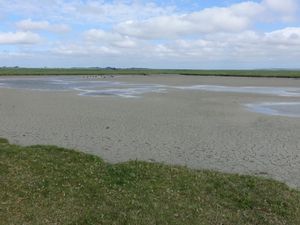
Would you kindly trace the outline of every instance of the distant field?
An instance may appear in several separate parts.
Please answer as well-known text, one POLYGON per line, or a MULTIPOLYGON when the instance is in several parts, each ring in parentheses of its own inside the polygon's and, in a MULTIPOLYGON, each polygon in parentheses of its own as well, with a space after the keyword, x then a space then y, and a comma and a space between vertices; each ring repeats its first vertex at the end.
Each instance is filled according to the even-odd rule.
POLYGON ((79 68, 74 69, 34 68, 0 68, 0 76, 13 75, 11 76, 24 75, 140 75, 163 74, 195 75, 204 76, 229 76, 252 77, 270 77, 293 78, 300 78, 300 70, 172 70, 150 69, 88 69, 90 68, 83 69, 79 68))
POLYGON ((0 224, 97 224, 110 225, 128 224, 145 225, 153 224, 226 225, 248 225, 252 224, 261 225, 300 225, 300 190, 294 190, 281 183, 266 179, 248 176, 233 175, 209 171, 201 171, 191 170, 184 167, 167 166, 160 164, 134 161, 115 165, 107 164, 97 157, 74 151, 51 146, 39 146, 23 147, 9 144, 6 140, 0 138, 0 200, 0 224))

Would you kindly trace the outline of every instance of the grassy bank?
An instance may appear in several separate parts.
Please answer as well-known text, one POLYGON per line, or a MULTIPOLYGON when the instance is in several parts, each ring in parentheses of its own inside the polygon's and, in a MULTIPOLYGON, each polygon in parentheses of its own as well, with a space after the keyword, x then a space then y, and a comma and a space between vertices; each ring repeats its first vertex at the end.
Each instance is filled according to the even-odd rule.
POLYGON ((140 75, 163 74, 175 74, 184 75, 207 76, 228 76, 251 77, 271 77, 294 78, 300 78, 300 70, 179 70, 145 69, 107 69, 87 68, 83 69, 77 68, 69 69, 31 68, 0 68, 0 76, 5 76, 9 75, 13 76, 22 75, 111 75, 115 74, 122 75, 140 75))
POLYGON ((1 201, 0 210, 0 224, 135 224, 139 225, 148 224, 179 224, 232 225, 253 224, 296 225, 300 224, 300 191, 289 189, 286 185, 274 181, 248 176, 231 175, 215 172, 190 170, 186 168, 134 161, 115 165, 106 164, 99 157, 51 146, 39 146, 23 147, 9 144, 5 139, 0 139, 0 197, 1 201))

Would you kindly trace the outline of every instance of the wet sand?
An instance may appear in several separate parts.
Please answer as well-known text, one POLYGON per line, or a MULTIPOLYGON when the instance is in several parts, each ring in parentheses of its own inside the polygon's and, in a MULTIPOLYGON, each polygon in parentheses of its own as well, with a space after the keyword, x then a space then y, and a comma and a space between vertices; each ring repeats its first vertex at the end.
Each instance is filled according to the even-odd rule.
MULTIPOLYGON (((139 98, 122 98, 114 96, 93 97, 76 95, 73 91, 62 92, 58 91, 52 92, 9 89, 0 89, 0 136, 8 138, 12 143, 25 145, 40 144, 50 144, 77 149, 100 156, 105 160, 113 163, 136 159, 182 165, 198 169, 210 169, 232 173, 253 174, 273 178, 284 182, 293 187, 300 187, 300 118, 296 118, 280 116, 271 116, 248 111, 243 104, 258 102, 299 101, 299 97, 284 97, 258 94, 213 92, 171 89, 166 93, 148 93, 139 98)), ((300 79, 247 78, 203 77, 181 76, 160 76, 129 76, 109 78, 104 79, 108 80, 135 83, 157 84, 182 86, 190 85, 268 86, 273 87, 300 87, 300 79)))

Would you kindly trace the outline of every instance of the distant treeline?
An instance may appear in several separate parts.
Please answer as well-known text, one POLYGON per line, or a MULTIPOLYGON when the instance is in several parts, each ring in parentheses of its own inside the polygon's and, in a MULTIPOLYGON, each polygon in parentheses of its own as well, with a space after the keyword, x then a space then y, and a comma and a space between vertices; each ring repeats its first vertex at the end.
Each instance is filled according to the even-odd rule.
POLYGON ((128 69, 108 68, 32 68, 10 67, 2 67, 0 70, 0 76, 5 76, 12 75, 10 76, 27 75, 144 75, 167 74, 189 75, 210 76, 228 76, 251 77, 267 77, 296 78, 300 78, 300 70, 248 70, 188 70, 182 69, 178 70, 172 69, 146 69, 132 68, 128 69))

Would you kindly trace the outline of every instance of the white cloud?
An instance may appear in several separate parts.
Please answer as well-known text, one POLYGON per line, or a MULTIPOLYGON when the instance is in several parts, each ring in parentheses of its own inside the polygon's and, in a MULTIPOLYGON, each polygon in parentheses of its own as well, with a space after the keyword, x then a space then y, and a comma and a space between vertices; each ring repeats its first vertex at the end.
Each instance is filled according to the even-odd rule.
POLYGON ((86 20, 95 21, 110 22, 115 23, 126 20, 130 19, 134 19, 138 20, 169 14, 174 13, 175 8, 171 6, 167 7, 158 7, 155 3, 147 2, 143 3, 138 1, 114 1, 110 2, 98 1, 87 1, 85 2, 77 2, 71 5, 67 6, 68 10, 72 11, 74 15, 84 18, 86 20))
POLYGON ((27 31, 34 30, 45 30, 53 32, 57 32, 59 33, 66 32, 70 31, 70 27, 64 24, 51 24, 47 21, 33 21, 30 19, 25 19, 27 20, 23 20, 16 23, 17 28, 21 30, 27 31))
POLYGON ((92 57, 102 55, 107 55, 105 56, 112 55, 116 55, 120 54, 120 51, 114 48, 109 47, 105 46, 98 46, 86 44, 80 44, 82 45, 74 44, 61 44, 50 51, 54 54, 64 55, 68 56, 85 56, 92 57))
POLYGON ((177 7, 172 6, 166 6, 162 7, 152 2, 146 1, 137 1, 133 0, 125 1, 109 1, 85 0, 87 1, 75 0, 66 1, 64 0, 25 0, 27 1, 19 0, 0 0, 0 15, 8 14, 17 12, 24 17, 32 17, 47 18, 65 23, 71 23, 75 21, 82 24, 87 22, 96 23, 102 22, 103 23, 116 23, 130 19, 137 20, 149 18, 157 16, 166 15, 174 13, 177 7))
POLYGON ((27 20, 23 20, 16 23, 17 28, 18 28, 22 30, 44 30, 48 28, 49 26, 49 22, 47 21, 33 21, 30 19, 25 19, 27 20))
MULTIPOLYGON (((166 62, 172 62, 175 66, 179 62, 185 62, 187 66, 192 65, 204 65, 210 61, 214 65, 220 62, 234 62, 251 61, 253 64, 273 60, 280 63, 290 61, 297 65, 300 57, 300 30, 298 17, 299 11, 299 0, 260 0, 244 1, 224 7, 196 8, 188 7, 184 9, 170 4, 175 4, 179 1, 167 1, 167 3, 153 3, 143 0, 106 1, 88 0, 0 0, 0 16, 3 33, 0 33, 0 45, 34 44, 39 43, 43 34, 43 42, 35 46, 21 46, 14 48, 2 46, 0 50, 4 54, 17 52, 16 57, 27 51, 38 60, 40 55, 61 59, 66 56, 71 61, 81 62, 100 61, 108 61, 112 58, 121 63, 125 62, 134 64, 141 61, 154 65, 162 65, 166 62), (39 31, 58 32, 70 32, 65 35, 55 35, 39 31), (14 25, 19 32, 8 32, 14 25), (25 20, 17 22, 9 18, 21 18, 25 20), (271 31, 275 27, 281 27, 281 29, 271 31)), ((202 2, 196 5, 201 7, 202 2)))
POLYGON ((101 30, 90 30, 85 33, 87 40, 80 45, 76 44, 62 45, 53 51, 55 53, 72 56, 100 57, 113 56, 123 57, 125 56, 138 61, 145 59, 163 62, 169 60, 187 62, 191 64, 197 63, 231 61, 232 62, 263 62, 275 60, 279 62, 285 62, 300 58, 300 27, 292 27, 269 32, 259 32, 248 30, 237 33, 217 33, 204 35, 200 38, 186 39, 177 39, 166 41, 160 43, 144 41, 128 48, 113 44, 125 38, 121 35, 116 33, 112 33, 101 30))
POLYGON ((265 38, 265 39, 269 44, 276 45, 282 45, 287 46, 296 45, 292 47, 298 47, 299 50, 300 48, 300 27, 289 27, 283 29, 274 31, 272 32, 266 33, 265 38))
POLYGON ((52 32, 63 33, 69 32, 71 29, 68 25, 64 24, 53 24, 52 26, 51 24, 48 30, 52 32))
POLYGON ((201 35, 210 33, 231 32, 241 32, 247 30, 257 23, 268 20, 268 22, 281 20, 285 22, 293 20, 298 9, 298 5, 297 0, 288 0, 284 1, 280 0, 265 0, 259 3, 251 1, 248 1, 232 5, 228 7, 217 7, 207 8, 199 11, 178 15, 169 15, 154 17, 144 20, 128 20, 118 24, 115 28, 115 30, 125 35, 132 36, 144 39, 174 39, 185 36, 196 35, 201 35))
POLYGON ((6 45, 25 44, 37 44, 41 39, 39 35, 31 32, 6 32, 4 33, 0 33, 0 44, 6 45))
POLYGON ((253 31, 245 31, 238 34, 228 33, 205 35, 203 38, 194 40, 188 40, 182 39, 169 42, 165 44, 161 44, 156 48, 155 52, 161 56, 168 57, 172 56, 180 59, 187 59, 190 61, 204 61, 211 60, 216 62, 224 60, 233 62, 260 61, 264 62, 267 60, 276 60, 281 63, 290 60, 300 59, 300 27, 294 27, 292 28, 287 28, 265 33, 261 33, 253 31))
POLYGON ((87 31, 84 34, 85 39, 89 42, 92 42, 102 44, 106 44, 115 46, 123 48, 129 48, 136 47, 137 45, 137 40, 135 40, 125 35, 125 36, 115 32, 110 32, 99 29, 91 29, 87 31))
POLYGON ((263 2, 261 4, 265 7, 267 16, 272 18, 274 20, 278 20, 278 19, 286 22, 295 20, 297 17, 297 13, 299 9, 299 1, 297 0, 263 0, 263 2))
POLYGON ((166 16, 157 17, 142 21, 127 21, 119 24, 115 29, 123 34, 140 38, 151 39, 174 38, 187 35, 203 34, 217 32, 237 32, 245 30, 249 28, 253 21, 263 10, 262 6, 260 4, 252 2, 245 2, 226 7, 220 7, 208 8, 200 11, 182 15, 166 16))
POLYGON ((263 3, 264 4, 269 8, 272 10, 283 13, 288 14, 293 13, 297 10, 298 6, 298 1, 296 0, 264 0, 263 3))
POLYGON ((89 41, 95 42, 102 41, 106 41, 104 42, 110 41, 114 41, 122 39, 122 35, 121 35, 117 33, 109 32, 99 29, 90 29, 84 33, 85 38, 89 41))

